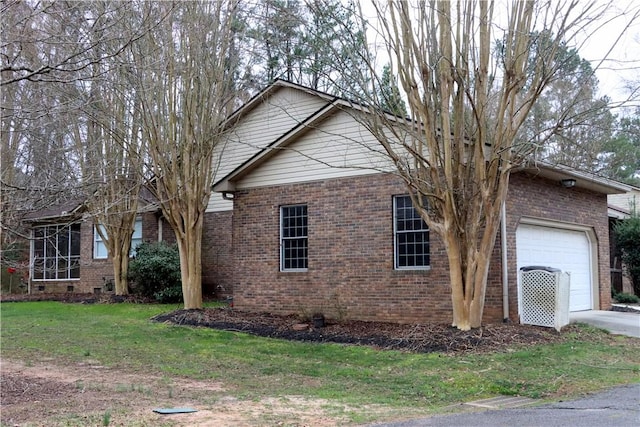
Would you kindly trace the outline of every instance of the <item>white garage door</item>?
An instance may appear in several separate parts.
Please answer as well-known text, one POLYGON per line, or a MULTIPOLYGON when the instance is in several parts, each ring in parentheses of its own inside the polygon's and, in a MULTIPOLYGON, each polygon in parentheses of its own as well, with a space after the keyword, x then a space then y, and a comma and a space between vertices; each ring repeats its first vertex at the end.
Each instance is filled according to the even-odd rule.
POLYGON ((589 241, 585 232, 548 227, 523 224, 518 227, 516 235, 517 255, 517 261, 518 273, 520 267, 533 265, 554 267, 570 273, 570 311, 588 310, 593 308, 592 301, 591 261, 589 241))

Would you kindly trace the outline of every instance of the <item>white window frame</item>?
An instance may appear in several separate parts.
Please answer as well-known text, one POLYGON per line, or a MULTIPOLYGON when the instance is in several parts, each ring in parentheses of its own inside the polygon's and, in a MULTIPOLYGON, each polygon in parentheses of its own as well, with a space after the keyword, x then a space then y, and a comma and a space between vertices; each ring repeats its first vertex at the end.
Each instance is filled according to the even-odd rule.
MULTIPOLYGON (((431 268, 430 245, 430 240, 429 229, 426 223, 422 220, 423 228, 411 230, 398 230, 398 220, 397 216, 398 210, 397 203, 398 199, 402 198, 410 201, 412 206, 410 195, 398 195, 393 197, 393 236, 394 258, 394 270, 428 270, 431 268), (416 234, 418 233, 427 233, 428 257, 429 260, 427 265, 417 265, 401 266, 399 258, 400 257, 399 250, 400 250, 398 241, 400 235, 416 234)), ((417 216, 417 212, 412 208, 413 211, 417 216)))
MULTIPOLYGON (((98 234, 97 226, 94 226, 93 229, 94 240, 93 245, 93 259, 108 259, 108 252, 106 247, 99 233, 98 234)), ((143 242, 142 233, 142 217, 137 217, 134 226, 134 232, 132 236, 131 243, 131 248, 129 256, 131 257, 135 256, 135 250, 138 245, 143 242)), ((103 227, 102 225, 98 225, 99 227, 103 227)))
POLYGON ((308 206, 305 204, 296 204, 294 205, 285 205, 280 207, 280 267, 280 272, 304 272, 308 271, 309 258, 308 255, 308 206), (285 236, 285 226, 284 222, 285 218, 285 209, 290 209, 293 208, 304 208, 305 212, 304 213, 305 223, 304 227, 305 231, 304 235, 290 236, 285 236), (288 259, 286 255, 287 247, 287 241, 304 240, 304 245, 303 249, 305 252, 305 256, 297 259, 304 260, 306 267, 286 267, 287 261, 288 259))
POLYGON ((80 279, 81 237, 81 225, 77 223, 73 224, 58 224, 37 226, 32 230, 31 255, 31 277, 34 282, 49 281, 67 281, 80 279), (66 246, 63 250, 60 245, 61 241, 60 237, 66 234, 66 246), (36 245, 42 242, 42 256, 36 253, 36 245), (54 255, 48 255, 48 249, 53 249, 54 255), (77 240, 76 246, 72 243, 74 235, 77 240), (43 230, 43 234, 40 238, 38 234, 38 230, 43 230), (38 272, 40 263, 42 263, 42 272, 38 272), (52 271, 55 277, 50 276, 52 271))

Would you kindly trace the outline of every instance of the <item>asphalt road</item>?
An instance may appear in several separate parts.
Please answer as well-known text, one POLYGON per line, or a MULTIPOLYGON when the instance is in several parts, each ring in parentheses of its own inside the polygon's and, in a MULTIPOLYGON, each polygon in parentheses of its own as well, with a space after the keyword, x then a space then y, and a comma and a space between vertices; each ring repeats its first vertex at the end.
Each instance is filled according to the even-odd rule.
POLYGON ((640 384, 617 387, 579 399, 575 400, 524 408, 465 412, 451 415, 440 415, 422 419, 384 424, 375 424, 370 427, 420 427, 424 426, 495 427, 568 427, 572 426, 583 427, 640 427, 640 384))

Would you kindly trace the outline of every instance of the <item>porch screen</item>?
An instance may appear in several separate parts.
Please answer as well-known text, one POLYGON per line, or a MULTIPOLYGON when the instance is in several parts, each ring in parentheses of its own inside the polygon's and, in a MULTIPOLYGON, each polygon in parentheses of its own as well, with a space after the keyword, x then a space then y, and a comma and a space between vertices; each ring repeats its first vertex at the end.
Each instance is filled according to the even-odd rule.
POLYGON ((80 275, 80 224, 62 225, 52 225, 34 228, 33 253, 33 271, 32 276, 34 280, 58 280, 79 279, 80 275))

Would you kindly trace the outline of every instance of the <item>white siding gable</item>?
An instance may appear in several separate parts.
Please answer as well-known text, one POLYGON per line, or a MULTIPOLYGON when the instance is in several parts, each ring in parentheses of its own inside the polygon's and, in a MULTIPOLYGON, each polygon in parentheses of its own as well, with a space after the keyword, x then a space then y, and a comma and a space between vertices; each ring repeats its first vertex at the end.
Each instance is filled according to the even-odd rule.
POLYGON ((347 113, 341 111, 307 131, 292 143, 282 148, 265 162, 255 168, 248 175, 236 181, 236 188, 245 188, 303 182, 342 177, 379 173, 383 170, 390 170, 390 160, 382 152, 382 147, 368 130, 347 113))
MULTIPOLYGON (((328 103, 326 100, 301 90, 283 86, 251 110, 246 116, 242 117, 236 126, 229 131, 226 143, 221 145, 214 155, 214 177, 213 182, 220 180, 243 163, 298 125, 308 117, 328 103)), ((232 201, 223 200, 221 194, 213 193, 208 204, 207 212, 233 209, 232 201)))

